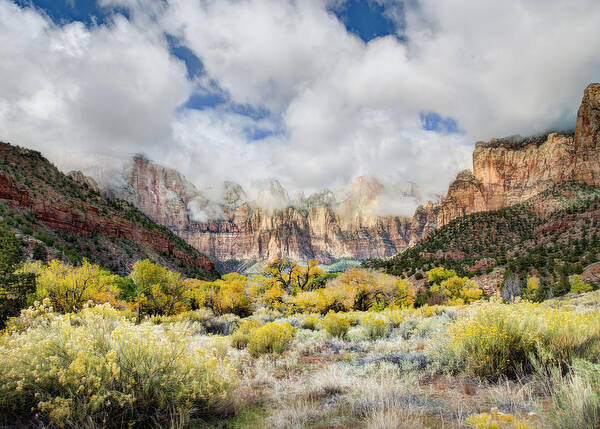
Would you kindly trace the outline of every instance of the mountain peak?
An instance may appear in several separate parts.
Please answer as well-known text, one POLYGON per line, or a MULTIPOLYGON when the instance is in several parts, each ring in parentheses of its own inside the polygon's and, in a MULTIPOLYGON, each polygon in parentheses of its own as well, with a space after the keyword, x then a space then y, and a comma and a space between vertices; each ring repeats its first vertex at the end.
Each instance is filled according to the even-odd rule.
POLYGON ((287 190, 282 186, 278 180, 274 179, 268 182, 258 193, 256 203, 258 207, 269 210, 280 210, 289 207, 291 203, 287 190))

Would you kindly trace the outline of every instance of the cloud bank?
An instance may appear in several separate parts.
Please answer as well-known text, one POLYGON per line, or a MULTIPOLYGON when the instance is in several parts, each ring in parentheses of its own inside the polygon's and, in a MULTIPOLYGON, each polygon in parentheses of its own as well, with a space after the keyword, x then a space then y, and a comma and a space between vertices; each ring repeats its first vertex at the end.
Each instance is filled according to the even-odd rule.
POLYGON ((245 185, 275 177, 291 192, 341 186, 359 175, 389 176, 418 183, 427 192, 444 192, 456 172, 469 166, 473 142, 497 136, 538 133, 551 129, 572 128, 583 90, 589 82, 600 80, 599 33, 600 3, 596 0, 513 0, 502 2, 487 0, 375 0, 396 24, 396 33, 365 41, 350 31, 333 11, 344 7, 344 0, 162 0, 100 0, 98 6, 114 14, 101 23, 89 25, 79 22, 55 23, 40 10, 0 0, 0 139, 40 150, 64 169, 80 168, 90 154, 126 158, 137 152, 180 171, 198 186, 229 180, 245 185), (457 128, 424 126, 424 115, 451 119, 457 128), (190 73, 189 61, 172 53, 175 44, 202 68, 190 73))

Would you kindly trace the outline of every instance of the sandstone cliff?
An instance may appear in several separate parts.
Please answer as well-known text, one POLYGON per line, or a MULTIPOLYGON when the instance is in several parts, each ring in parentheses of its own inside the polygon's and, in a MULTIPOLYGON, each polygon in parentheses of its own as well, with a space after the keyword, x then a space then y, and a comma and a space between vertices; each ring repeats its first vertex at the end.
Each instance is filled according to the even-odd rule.
MULTIPOLYGON (((293 201, 277 181, 267 184, 254 201, 249 201, 241 185, 226 182, 219 191, 218 202, 206 197, 206 192, 197 189, 175 170, 157 165, 141 157, 136 157, 126 172, 126 185, 105 190, 108 195, 129 201, 156 222, 167 227, 197 249, 221 261, 236 259, 259 261, 282 255, 299 260, 314 258, 326 263, 342 258, 363 259, 394 255, 436 228, 437 205, 427 204, 419 208, 413 217, 380 215, 380 198, 385 189, 372 177, 359 177, 347 189, 341 201, 336 201, 336 195, 327 190, 306 197, 300 196, 293 201)), ((404 198, 415 206, 422 196, 416 185, 408 183, 401 185, 399 198, 404 198)))
POLYGON ((449 223, 452 219, 476 212, 495 210, 522 202, 557 184, 571 181, 594 186, 600 186, 600 84, 591 84, 586 89, 578 114, 576 128, 574 136, 553 133, 540 138, 523 139, 517 138, 493 139, 488 143, 478 142, 473 153, 473 171, 462 171, 450 186, 447 196, 442 202, 436 224, 441 227, 449 223))

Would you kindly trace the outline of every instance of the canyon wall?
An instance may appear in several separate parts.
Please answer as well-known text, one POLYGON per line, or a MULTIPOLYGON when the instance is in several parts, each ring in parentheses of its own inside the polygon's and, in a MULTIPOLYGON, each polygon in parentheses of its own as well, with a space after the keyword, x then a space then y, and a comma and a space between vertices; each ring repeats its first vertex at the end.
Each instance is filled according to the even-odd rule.
POLYGON ((593 186, 600 186, 600 84, 591 84, 585 90, 581 106, 578 112, 576 127, 574 136, 552 133, 543 137, 524 139, 517 138, 493 139, 489 143, 477 142, 473 155, 473 171, 462 171, 450 186, 446 198, 442 201, 437 220, 438 227, 442 227, 454 219, 471 213, 498 209, 522 202, 558 183, 569 181, 584 183, 593 186))
MULTIPOLYGON (((120 187, 113 187, 104 191, 107 195, 129 201, 157 223, 166 226, 194 247, 220 261, 237 260, 263 261, 278 256, 285 256, 299 260, 315 258, 326 264, 341 258, 362 259, 392 256, 418 240, 424 235, 436 228, 437 205, 425 204, 411 217, 376 214, 379 195, 383 192, 381 184, 371 177, 356 178, 343 202, 336 202, 332 192, 327 190, 293 202, 278 182, 271 183, 258 196, 256 201, 249 201, 240 185, 226 182, 219 203, 211 201, 175 170, 155 164, 142 157, 136 157, 125 174, 126 184, 120 187), (276 208, 265 208, 269 205, 276 208)), ((407 194, 400 196, 414 200, 420 197, 420 192, 414 183, 399 187, 407 194)))

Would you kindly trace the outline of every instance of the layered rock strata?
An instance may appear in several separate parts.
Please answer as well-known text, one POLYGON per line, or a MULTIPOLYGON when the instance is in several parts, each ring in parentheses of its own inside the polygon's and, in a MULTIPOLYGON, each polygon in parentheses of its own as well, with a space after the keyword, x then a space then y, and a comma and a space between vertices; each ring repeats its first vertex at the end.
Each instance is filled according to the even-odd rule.
POLYGON ((558 183, 570 181, 596 186, 600 186, 600 84, 591 84, 585 90, 581 106, 578 112, 575 135, 564 135, 552 133, 540 138, 524 139, 513 138, 501 139, 492 139, 489 143, 478 142, 473 153, 473 170, 462 171, 450 186, 446 198, 442 201, 437 220, 438 227, 442 227, 454 219, 472 213, 499 209, 522 202, 558 183))

